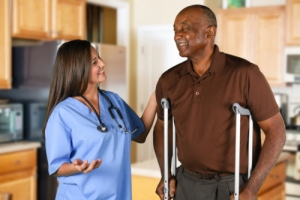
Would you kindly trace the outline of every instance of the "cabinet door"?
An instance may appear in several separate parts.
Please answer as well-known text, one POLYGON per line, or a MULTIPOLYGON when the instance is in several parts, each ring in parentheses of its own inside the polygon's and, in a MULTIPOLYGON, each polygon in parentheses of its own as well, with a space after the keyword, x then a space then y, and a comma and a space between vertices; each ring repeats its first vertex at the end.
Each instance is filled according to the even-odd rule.
POLYGON ((50 20, 51 14, 50 12, 51 8, 50 0, 13 0, 12 13, 13 26, 12 29, 12 37, 16 38, 41 39, 46 39, 51 37, 51 18, 50 20))
POLYGON ((7 89, 11 88, 11 45, 10 24, 11 19, 10 14, 10 0, 1 0, 0 3, 0 24, 2 24, 2 28, 0 30, 0 88, 3 89, 7 89))
POLYGON ((246 9, 228 9, 226 10, 219 10, 217 13, 218 26, 217 30, 216 43, 219 47, 220 51, 237 56, 241 57, 250 61, 252 61, 252 54, 253 50, 251 25, 253 20, 253 17, 250 12, 246 9))
POLYGON ((287 36, 286 34, 287 44, 290 45, 300 45, 300 25, 299 21, 300 17, 300 0, 287 0, 286 6, 286 10, 287 20, 286 26, 287 36))
POLYGON ((283 182, 282 184, 281 184, 276 187, 275 187, 272 189, 263 194, 258 196, 258 200, 283 200, 287 199, 285 197, 285 186, 283 182))
POLYGON ((266 179, 262 185, 259 191, 258 192, 258 196, 267 192, 279 185, 282 184, 284 184, 284 182, 286 178, 286 161, 277 163, 268 175, 266 179))
POLYGON ((217 43, 220 47, 220 50, 226 53, 232 54, 246 59, 251 62, 258 65, 263 74, 264 74, 271 85, 279 85, 283 84, 282 76, 283 77, 282 71, 283 69, 283 53, 285 40, 284 29, 285 17, 284 6, 273 6, 271 7, 260 7, 222 10, 218 11, 218 18, 217 43))
POLYGON ((56 4, 57 5, 52 7, 57 8, 52 10, 53 15, 53 22, 52 24, 54 33, 53 37, 60 39, 70 40, 73 39, 86 39, 85 35, 86 25, 86 20, 85 22, 86 16, 86 0, 54 0, 56 4))
POLYGON ((285 11, 284 6, 277 6, 275 7, 266 7, 257 9, 257 12, 255 12, 255 19, 252 27, 254 31, 252 31, 254 38, 253 45, 255 46, 254 57, 255 64, 257 64, 262 72, 268 80, 270 84, 281 84, 283 81, 282 68, 283 70, 283 53, 285 41, 284 29, 285 17, 284 11, 285 11))
POLYGON ((0 172, 0 192, 7 193, 11 194, 13 200, 35 200, 37 192, 36 187, 37 189, 36 181, 37 183, 36 174, 37 170, 36 165, 36 160, 37 158, 36 153, 36 149, 30 149, 26 150, 8 153, 4 153, 0 155, 0 161, 1 165, 0 172))
POLYGON ((24 170, 17 172, 5 175, 0 175, 0 192, 10 193, 12 195, 12 199, 15 200, 36 200, 36 172, 36 168, 29 170, 24 170))

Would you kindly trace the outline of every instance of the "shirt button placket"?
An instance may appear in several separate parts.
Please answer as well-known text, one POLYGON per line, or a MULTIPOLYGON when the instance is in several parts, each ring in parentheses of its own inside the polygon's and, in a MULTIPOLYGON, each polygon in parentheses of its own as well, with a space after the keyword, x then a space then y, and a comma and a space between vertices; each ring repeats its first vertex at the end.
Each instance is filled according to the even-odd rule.
POLYGON ((201 94, 200 96, 201 89, 200 85, 201 87, 201 83, 202 82, 198 81, 195 86, 194 94, 194 98, 196 101, 200 100, 200 99, 201 94))

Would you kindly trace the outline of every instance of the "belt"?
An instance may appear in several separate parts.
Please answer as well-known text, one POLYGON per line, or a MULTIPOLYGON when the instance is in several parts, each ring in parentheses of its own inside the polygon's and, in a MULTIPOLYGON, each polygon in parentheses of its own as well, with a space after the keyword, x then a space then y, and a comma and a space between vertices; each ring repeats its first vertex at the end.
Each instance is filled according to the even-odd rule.
POLYGON ((184 172, 185 171, 189 174, 196 177, 196 178, 201 179, 209 180, 214 179, 219 180, 223 177, 229 176, 231 175, 235 175, 231 173, 225 173, 209 174, 202 174, 197 172, 193 172, 188 170, 184 168, 184 172))

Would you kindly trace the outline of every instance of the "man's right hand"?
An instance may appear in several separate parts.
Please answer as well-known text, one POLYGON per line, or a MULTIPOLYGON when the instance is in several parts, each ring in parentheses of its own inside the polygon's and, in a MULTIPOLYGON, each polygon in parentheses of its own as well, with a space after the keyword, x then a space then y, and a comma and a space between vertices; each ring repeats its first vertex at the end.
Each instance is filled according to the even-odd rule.
MULTIPOLYGON (((168 199, 172 199, 174 197, 176 188, 176 180, 174 176, 172 176, 169 180, 169 195, 168 199)), ((156 194, 161 198, 159 199, 164 200, 164 179, 162 178, 159 183, 156 189, 156 194)))

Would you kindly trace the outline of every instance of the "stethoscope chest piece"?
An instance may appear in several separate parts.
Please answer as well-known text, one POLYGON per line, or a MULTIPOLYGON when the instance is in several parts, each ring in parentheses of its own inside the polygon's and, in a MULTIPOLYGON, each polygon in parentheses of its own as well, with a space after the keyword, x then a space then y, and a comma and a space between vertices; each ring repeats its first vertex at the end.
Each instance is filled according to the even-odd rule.
POLYGON ((97 126, 98 131, 103 132, 107 132, 108 131, 106 127, 102 126, 102 128, 99 124, 99 126, 97 126))

